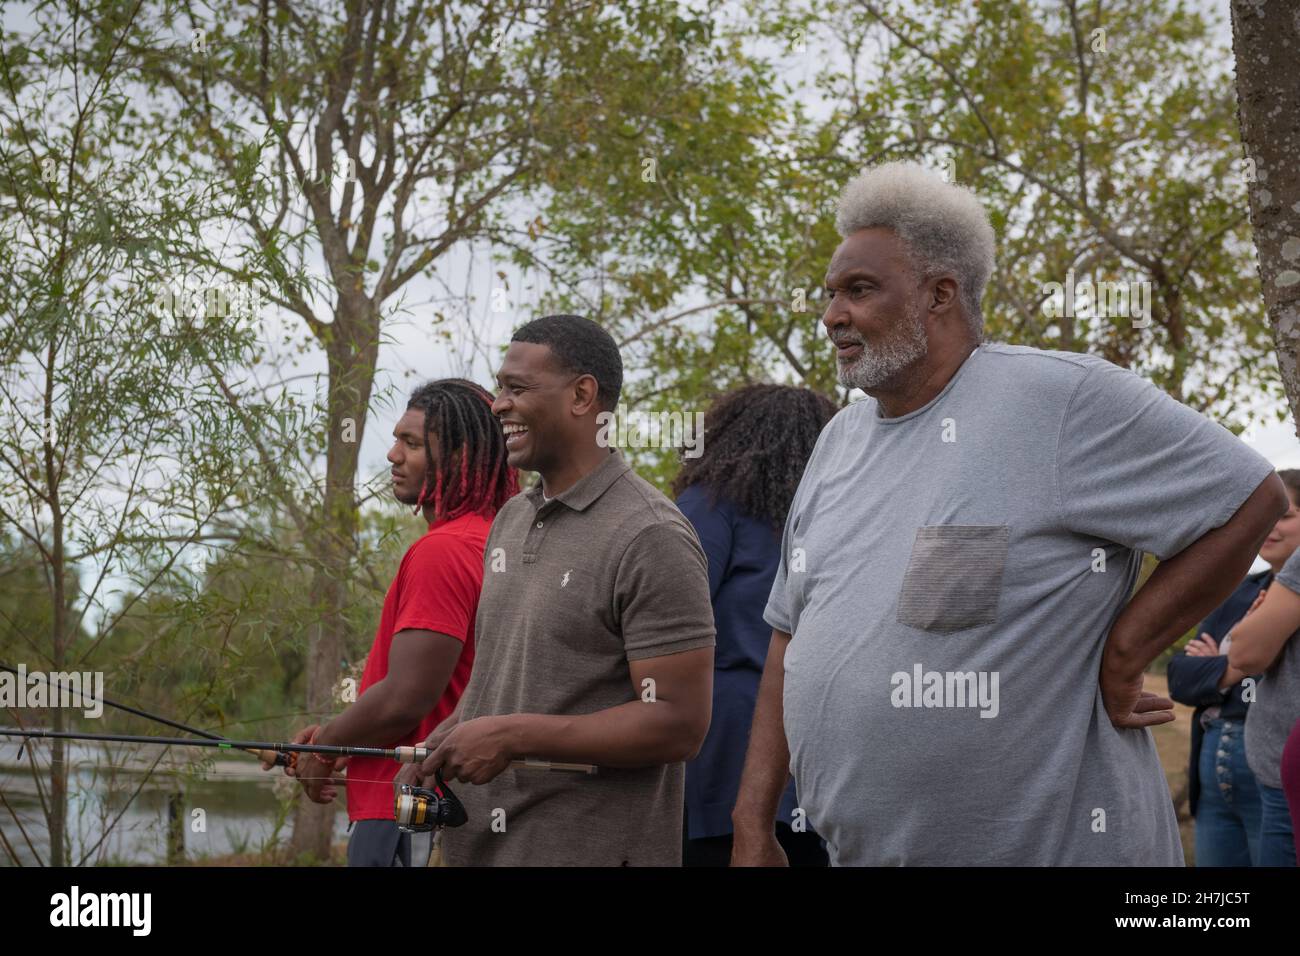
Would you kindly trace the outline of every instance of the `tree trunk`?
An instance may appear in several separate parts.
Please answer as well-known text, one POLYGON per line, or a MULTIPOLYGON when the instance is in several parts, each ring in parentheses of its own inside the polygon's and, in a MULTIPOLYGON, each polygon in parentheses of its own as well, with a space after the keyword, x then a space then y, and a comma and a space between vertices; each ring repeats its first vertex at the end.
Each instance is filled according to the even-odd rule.
POLYGON ((1159 291, 1165 305, 1166 328, 1169 336, 1169 349, 1172 360, 1171 376, 1166 391, 1179 402, 1185 402, 1185 386, 1189 360, 1186 325, 1184 320, 1181 290, 1176 287, 1161 284, 1159 291))
MULTIPOLYGON (((66 846, 66 816, 68 775, 66 757, 66 741, 55 737, 52 741, 49 833, 50 837, 50 866, 66 866, 68 861, 66 846)), ((67 730, 63 709, 56 706, 52 710, 52 728, 56 733, 67 730)), ((57 662, 54 669, 59 670, 57 662)))
MULTIPOLYGON (((52 741, 50 770, 51 778, 49 814, 50 866, 66 866, 69 861, 66 832, 68 774, 67 751, 68 741, 56 737, 52 741)), ((52 672, 59 673, 64 672, 67 657, 66 624, 67 613, 64 580, 61 513, 55 508, 54 556, 54 572, 55 576, 53 618, 54 647, 52 672)), ((65 711, 56 698, 47 702, 51 705, 52 728, 56 733, 68 730, 65 711)))
POLYGON ((168 819, 166 860, 168 866, 178 866, 184 863, 185 854, 184 793, 178 789, 170 793, 168 797, 168 819))
POLYGON ((1239 123, 1246 156, 1242 169, 1248 184, 1250 217, 1257 251, 1263 295, 1273 333, 1282 379, 1299 437, 1300 383, 1296 359, 1300 344, 1300 81, 1297 58, 1300 54, 1300 11, 1288 0, 1234 0, 1231 6, 1239 123))
MULTIPOLYGON (((68 597, 66 591, 64 535, 64 515, 60 492, 60 468, 56 467, 54 447, 57 439, 53 431, 55 366, 57 358, 55 339, 51 339, 46 356, 46 373, 43 410, 46 428, 43 448, 46 486, 51 517, 51 545, 50 566, 52 594, 52 671, 59 674, 65 670, 68 645, 68 597)), ((68 767, 66 741, 57 737, 52 740, 50 773, 51 778, 49 816, 50 866, 65 866, 69 861, 66 836, 68 767)), ((52 702, 52 725, 55 732, 67 731, 66 716, 57 699, 52 702)))
MULTIPOLYGON (((50 866, 67 866, 66 824, 68 768, 67 763, 67 741, 56 737, 52 741, 50 770, 51 778, 49 816, 50 866)), ((61 516, 56 508, 54 543, 54 586, 53 629, 54 645, 52 659, 54 674, 65 671, 66 654, 64 635, 66 616, 64 591, 61 516)), ((65 710, 58 706, 59 700, 47 701, 51 706, 52 729, 56 732, 67 731, 65 710)))
MULTIPOLYGON (((332 692, 338 678, 347 634, 344 614, 349 598, 348 583, 355 557, 358 513, 355 489, 361 443, 377 364, 379 337, 379 317, 365 297, 356 295, 343 297, 325 340, 329 371, 328 401, 329 431, 326 444, 326 483, 322 515, 304 544, 319 560, 312 581, 312 604, 319 616, 308 650, 306 710, 315 724, 329 719, 335 708, 332 692)), ((309 855, 323 861, 329 860, 336 804, 318 805, 301 798, 295 810, 291 852, 296 856, 309 855)))
MULTIPOLYGON (((344 548, 339 547, 335 537, 343 528, 330 519, 340 511, 337 494, 331 495, 327 490, 322 528, 307 541, 307 545, 321 558, 312 580, 312 604, 319 616, 308 650, 306 704, 310 722, 318 724, 328 720, 332 713, 331 689, 338 671, 345 634, 343 611, 345 599, 343 576, 348 573, 349 556, 344 548)), ((329 860, 336 804, 313 804, 300 795, 295 811, 291 849, 295 856, 308 855, 324 862, 329 860)))

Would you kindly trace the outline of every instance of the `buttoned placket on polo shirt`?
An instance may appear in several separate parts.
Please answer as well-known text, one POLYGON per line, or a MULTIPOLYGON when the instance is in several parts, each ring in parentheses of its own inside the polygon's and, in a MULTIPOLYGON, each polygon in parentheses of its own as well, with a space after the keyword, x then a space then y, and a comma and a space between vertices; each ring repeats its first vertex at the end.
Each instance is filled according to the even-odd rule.
POLYGON ((605 492, 609 486, 630 468, 617 450, 611 450, 609 459, 565 491, 548 500, 540 489, 524 493, 533 496, 534 503, 540 498, 543 502, 538 505, 524 545, 523 564, 536 563, 543 540, 551 524, 558 520, 562 509, 580 513, 605 492), (572 504, 560 500, 566 497, 572 504))
POLYGON ((523 563, 527 564, 536 562, 547 529, 547 525, 557 519, 559 510, 564 506, 558 503, 558 496, 542 504, 538 509, 525 541, 523 557, 523 563))

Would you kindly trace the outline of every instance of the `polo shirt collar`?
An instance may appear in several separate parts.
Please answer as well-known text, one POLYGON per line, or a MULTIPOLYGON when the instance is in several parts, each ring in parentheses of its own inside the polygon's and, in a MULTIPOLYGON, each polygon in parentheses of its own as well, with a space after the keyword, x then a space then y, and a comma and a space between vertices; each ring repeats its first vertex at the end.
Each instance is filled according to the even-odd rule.
POLYGON ((630 470, 630 466, 617 449, 611 449, 605 461, 592 471, 580 479, 564 492, 550 499, 550 502, 543 502, 542 486, 540 481, 526 493, 536 509, 559 502, 576 511, 583 511, 603 495, 617 479, 630 470))

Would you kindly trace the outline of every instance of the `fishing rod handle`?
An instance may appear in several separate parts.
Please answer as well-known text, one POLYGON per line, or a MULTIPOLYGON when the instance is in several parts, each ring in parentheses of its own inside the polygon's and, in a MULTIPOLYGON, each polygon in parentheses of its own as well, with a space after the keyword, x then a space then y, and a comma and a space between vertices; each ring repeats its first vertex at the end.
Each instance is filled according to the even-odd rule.
POLYGON ((393 752, 395 760, 401 763, 422 763, 432 752, 429 748, 423 747, 402 746, 396 748, 393 752))
POLYGON ((269 750, 261 749, 250 749, 247 752, 259 758, 262 762, 271 764, 271 766, 280 766, 284 767, 291 766, 293 762, 291 754, 269 750))
POLYGON ((553 761, 536 758, 529 757, 511 761, 511 765, 517 769, 522 769, 542 771, 553 771, 579 773, 590 775, 597 774, 597 767, 591 764, 553 761))

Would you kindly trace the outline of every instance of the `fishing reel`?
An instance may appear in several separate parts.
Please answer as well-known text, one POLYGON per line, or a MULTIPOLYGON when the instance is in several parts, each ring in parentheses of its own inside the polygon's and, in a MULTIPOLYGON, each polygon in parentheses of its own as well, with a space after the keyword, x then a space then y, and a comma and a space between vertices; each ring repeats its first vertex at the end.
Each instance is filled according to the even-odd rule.
POLYGON ((426 832, 444 827, 460 827, 468 821, 468 815, 462 804, 442 779, 441 771, 436 771, 436 787, 432 789, 417 787, 407 784, 400 785, 395 797, 395 818, 400 830, 411 833, 426 832))

